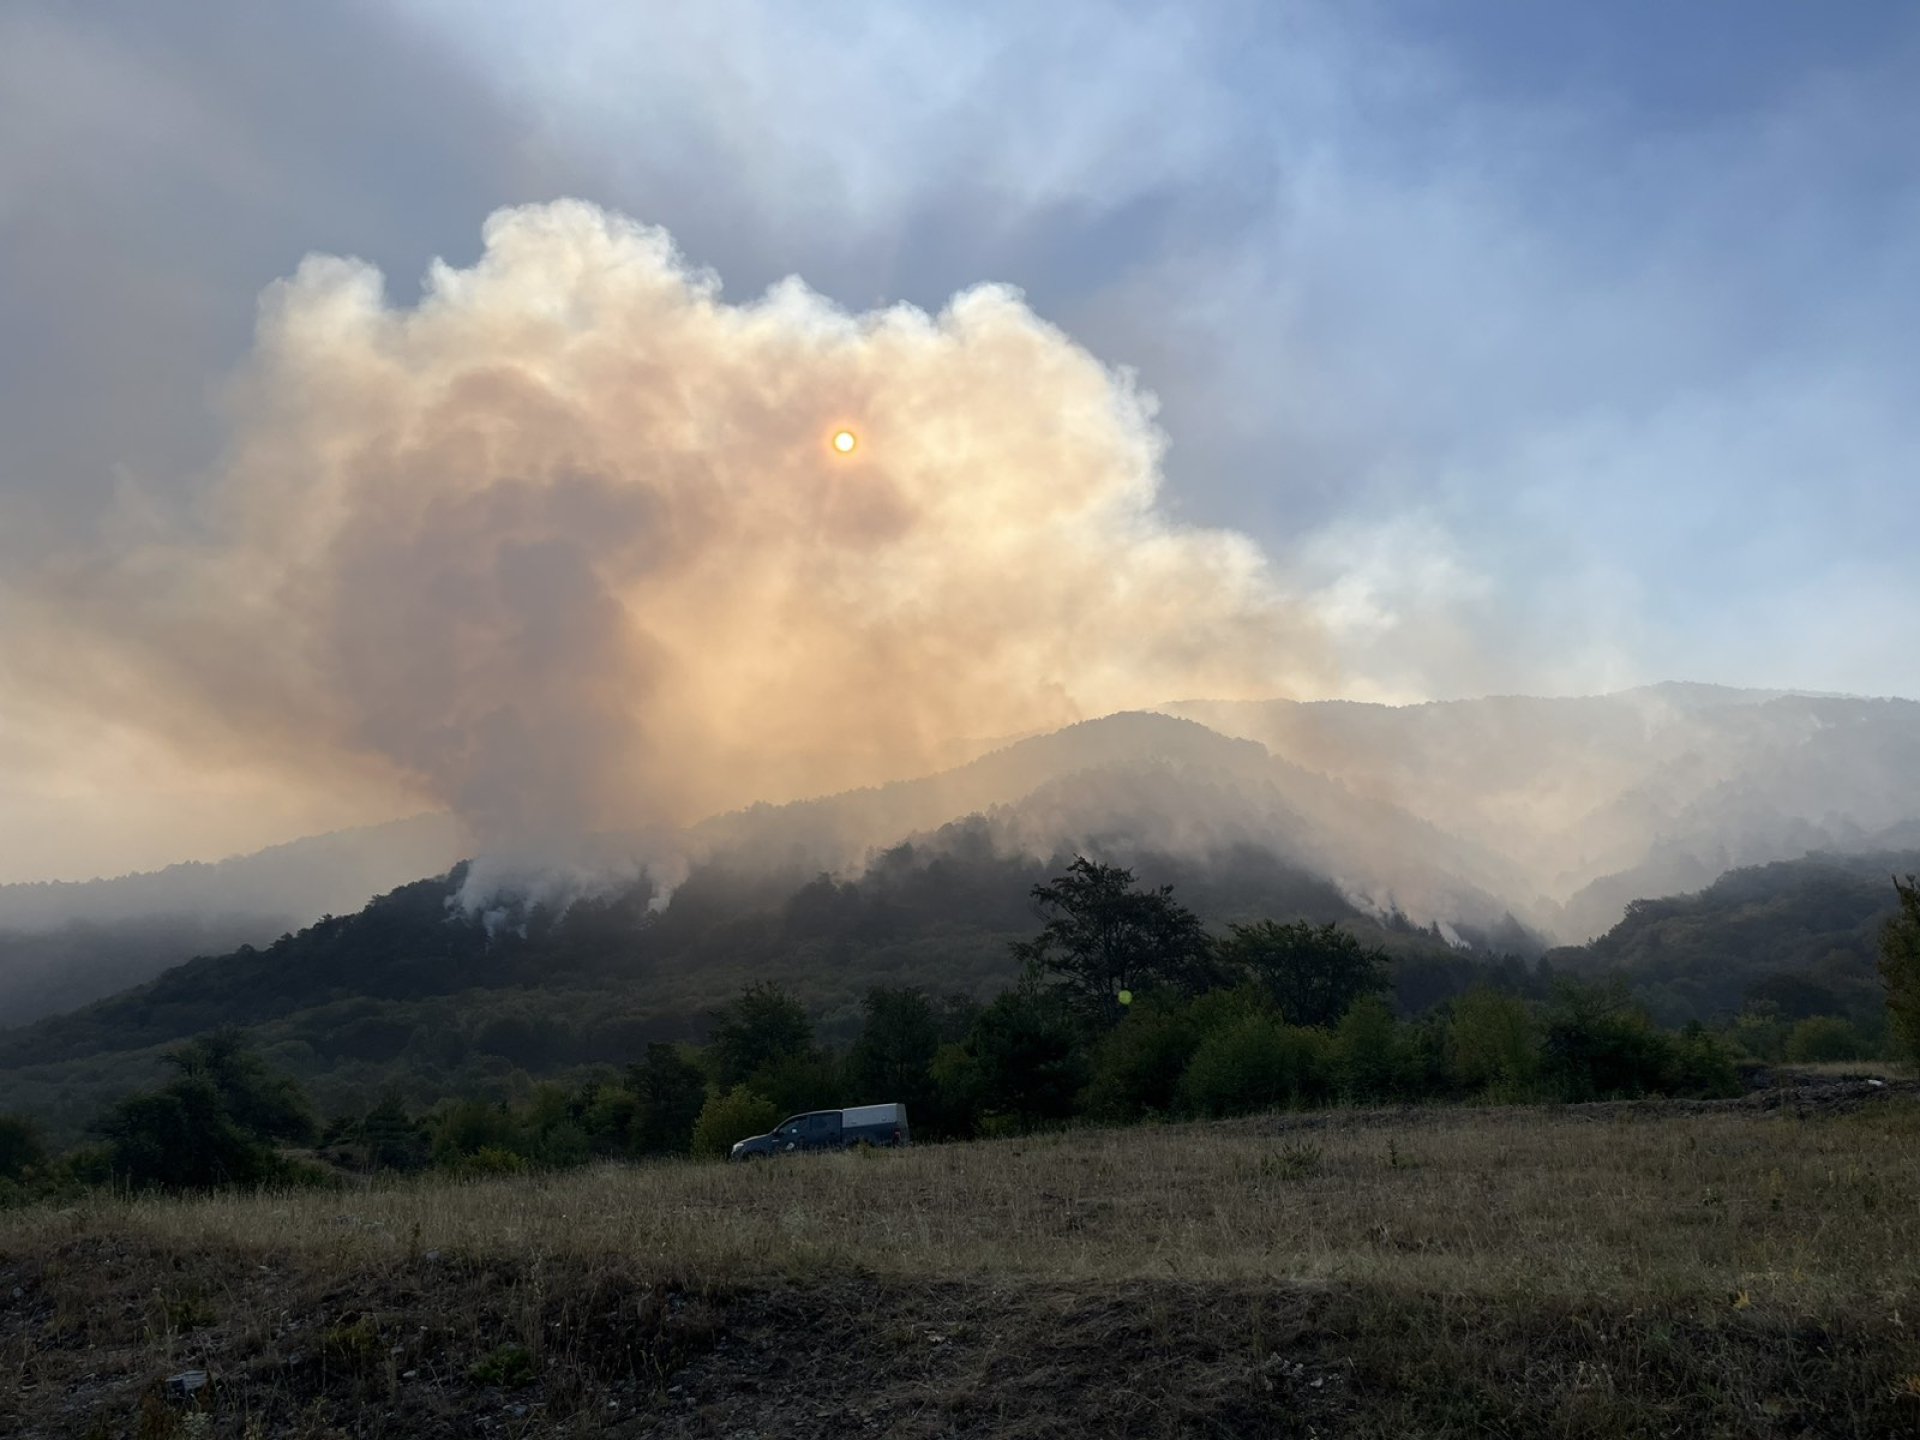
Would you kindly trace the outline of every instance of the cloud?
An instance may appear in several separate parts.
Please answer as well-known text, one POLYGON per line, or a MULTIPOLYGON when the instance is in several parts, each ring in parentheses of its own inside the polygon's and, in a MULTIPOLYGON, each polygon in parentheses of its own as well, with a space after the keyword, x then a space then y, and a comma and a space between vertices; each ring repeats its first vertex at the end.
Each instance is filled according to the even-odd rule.
POLYGON ((790 279, 744 305, 722 299, 717 278, 682 262, 666 234, 576 201, 497 212, 474 267, 435 266, 417 306, 389 305, 378 272, 354 261, 315 256, 264 298, 257 348, 232 389, 229 456, 193 511, 122 528, 109 543, 44 568, 24 601, 38 642, 22 668, 39 685, 83 689, 96 707, 137 707, 181 746, 301 771, 373 773, 462 815, 489 844, 523 847, 595 830, 682 823, 727 806, 831 791, 932 769, 964 741, 1041 729, 1178 694, 1321 693, 1332 678, 1317 625, 1245 536, 1173 524, 1158 507, 1162 447, 1149 398, 999 286, 970 288, 933 315, 905 306, 852 315, 790 279), (826 441, 843 424, 861 436, 853 457, 835 455, 826 441))

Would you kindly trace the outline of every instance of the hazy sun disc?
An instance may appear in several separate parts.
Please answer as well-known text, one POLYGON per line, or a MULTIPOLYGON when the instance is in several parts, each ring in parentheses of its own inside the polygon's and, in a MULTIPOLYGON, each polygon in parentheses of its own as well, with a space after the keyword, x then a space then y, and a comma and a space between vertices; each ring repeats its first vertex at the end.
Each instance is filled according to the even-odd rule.
POLYGON ((851 430, 841 429, 834 434, 831 442, 834 449, 842 455, 851 454, 855 449, 858 443, 857 437, 851 430))

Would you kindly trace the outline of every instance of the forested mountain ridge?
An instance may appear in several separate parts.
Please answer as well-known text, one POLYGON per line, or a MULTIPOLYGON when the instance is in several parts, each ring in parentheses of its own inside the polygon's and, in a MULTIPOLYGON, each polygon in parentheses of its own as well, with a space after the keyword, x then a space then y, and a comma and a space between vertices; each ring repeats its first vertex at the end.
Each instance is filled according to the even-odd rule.
POLYGON ((1726 1018, 1749 1006, 1773 1007, 1787 1021, 1814 1015, 1844 1015, 1871 1032, 1884 1020, 1884 992, 1876 972, 1881 930, 1898 909, 1892 878, 1920 872, 1920 849, 1853 855, 1823 853, 1728 871, 1697 892, 1633 901, 1621 922, 1587 946, 1549 951, 1549 960, 1577 973, 1617 975, 1627 981, 1657 1017, 1673 1024, 1691 1018, 1726 1018))
POLYGON ((373 897, 420 876, 442 873, 464 853, 466 842, 459 824, 448 815, 428 814, 393 823, 316 836, 213 863, 183 863, 157 871, 79 882, 0 884, 0 1026, 17 1025, 76 1007, 149 978, 195 954, 225 953, 246 944, 260 945, 325 913, 357 910, 373 897))

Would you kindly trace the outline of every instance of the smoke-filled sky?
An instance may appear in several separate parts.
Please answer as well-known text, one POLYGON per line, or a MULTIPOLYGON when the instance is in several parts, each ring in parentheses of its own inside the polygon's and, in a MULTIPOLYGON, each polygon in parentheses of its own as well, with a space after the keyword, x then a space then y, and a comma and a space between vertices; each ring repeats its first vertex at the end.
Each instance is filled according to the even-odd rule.
POLYGON ((1920 14, 1899 5, 1478 3, 853 6, 55 4, 15 0, 0 31, 0 880, 114 873, 443 805, 495 836, 691 819, 713 807, 916 772, 972 741, 1165 698, 1286 694, 1388 698, 1597 690, 1657 678, 1920 694, 1920 585, 1903 524, 1920 466, 1920 14), (843 423, 863 439, 845 460, 824 442, 843 423))

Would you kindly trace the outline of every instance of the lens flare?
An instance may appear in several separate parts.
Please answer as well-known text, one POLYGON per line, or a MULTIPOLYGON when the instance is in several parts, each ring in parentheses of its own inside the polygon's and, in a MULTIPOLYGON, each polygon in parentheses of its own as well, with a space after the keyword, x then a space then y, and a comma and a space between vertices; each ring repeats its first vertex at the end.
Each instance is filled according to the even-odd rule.
POLYGON ((851 430, 841 429, 834 434, 831 442, 834 449, 842 455, 849 455, 855 450, 858 444, 858 440, 856 436, 851 430))

